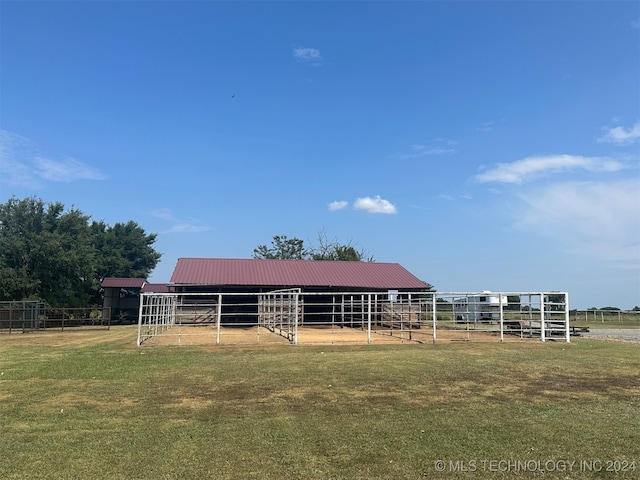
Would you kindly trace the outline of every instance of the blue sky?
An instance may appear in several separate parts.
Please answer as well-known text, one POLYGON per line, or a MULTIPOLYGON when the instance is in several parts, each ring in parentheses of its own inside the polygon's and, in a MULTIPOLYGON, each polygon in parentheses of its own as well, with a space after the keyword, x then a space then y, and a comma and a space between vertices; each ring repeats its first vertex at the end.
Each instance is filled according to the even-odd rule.
POLYGON ((634 1, 494 2, 433 1, 415 2, 22 2, 0 2, 0 201, 34 195, 48 202, 60 201, 109 224, 134 220, 149 233, 158 233, 156 249, 164 255, 150 280, 168 281, 178 257, 250 258, 256 245, 269 243, 274 235, 288 235, 316 245, 318 233, 368 251, 379 262, 397 262, 441 291, 569 291, 572 308, 613 306, 631 308, 640 303, 640 3, 634 1))

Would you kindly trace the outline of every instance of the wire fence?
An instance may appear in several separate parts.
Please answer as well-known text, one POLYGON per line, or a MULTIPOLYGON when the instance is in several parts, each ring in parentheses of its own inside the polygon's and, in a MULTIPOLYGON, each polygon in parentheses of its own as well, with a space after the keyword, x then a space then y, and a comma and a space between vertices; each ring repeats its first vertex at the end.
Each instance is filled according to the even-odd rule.
POLYGON ((102 329, 109 330, 112 324, 111 310, 107 308, 59 308, 47 307, 43 302, 31 301, 24 301, 20 302, 0 302, 0 333, 19 333, 58 330, 63 331, 73 329, 102 329))
POLYGON ((256 294, 205 294, 195 295, 159 294, 142 296, 139 310, 126 312, 100 307, 72 308, 52 308, 39 301, 13 302, 0 302, 0 334, 45 331, 71 331, 81 329, 110 329, 113 325, 138 323, 138 344, 178 345, 219 344, 324 344, 423 343, 457 341, 498 341, 563 339, 580 335, 592 328, 640 328, 640 311, 609 309, 568 310, 568 297, 565 293, 490 292, 470 293, 360 292, 306 293, 297 288, 256 294))
POLYGON ((603 325, 614 328, 619 326, 640 327, 640 310, 635 310, 601 309, 590 309, 586 310, 574 310, 570 311, 570 320, 572 324, 591 325, 596 327, 603 325))

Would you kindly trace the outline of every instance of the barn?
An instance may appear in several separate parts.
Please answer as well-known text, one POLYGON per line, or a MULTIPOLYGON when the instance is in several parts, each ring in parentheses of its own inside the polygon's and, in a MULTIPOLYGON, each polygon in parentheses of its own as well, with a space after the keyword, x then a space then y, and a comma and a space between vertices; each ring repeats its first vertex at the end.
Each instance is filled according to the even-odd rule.
POLYGON ((294 291, 305 294, 305 304, 301 312, 310 321, 326 321, 328 315, 335 311, 335 305, 359 299, 364 292, 386 295, 390 292, 403 292, 402 295, 427 291, 428 285, 397 263, 260 259, 190 258, 179 258, 170 282, 174 292, 185 295, 197 293, 226 294, 222 310, 227 320, 241 322, 258 321, 259 295, 271 292, 294 291))
POLYGON ((137 318, 140 305, 140 293, 165 293, 170 290, 167 284, 150 283, 144 278, 106 277, 102 280, 101 285, 103 292, 103 306, 102 315, 103 319, 108 319, 112 322, 119 321, 126 322, 128 318, 131 321, 137 318))
POLYGON ((169 295, 144 295, 140 313, 140 325, 151 325, 153 330, 158 323, 174 325, 232 325, 249 327, 259 325, 275 330, 286 331, 285 336, 292 336, 289 325, 320 325, 361 326, 367 321, 378 321, 398 305, 410 312, 413 305, 415 315, 420 309, 419 302, 431 288, 429 284, 418 278, 398 263, 298 260, 204 258, 179 258, 171 278, 169 295))
POLYGON ((539 338, 543 341, 550 336, 569 338, 568 299, 566 292, 435 292, 431 286, 397 263, 257 259, 179 258, 165 293, 142 292, 138 320, 138 343, 196 344, 195 342, 222 344, 250 342, 265 343, 284 341, 294 344, 409 342, 435 342, 436 338, 457 341, 476 339, 505 341, 539 338), (471 316, 475 311, 471 306, 476 298, 481 302, 483 297, 491 297, 490 313, 477 318, 471 316))
POLYGON ((428 284, 416 277, 398 263, 387 263, 344 261, 287 260, 263 259, 186 258, 185 258, 179 258, 170 281, 175 292, 186 293, 204 292, 215 293, 241 292, 260 293, 278 289, 299 288, 306 292, 328 293, 347 290, 353 292, 371 291, 384 292, 391 290, 399 290, 417 292, 429 290, 428 284))

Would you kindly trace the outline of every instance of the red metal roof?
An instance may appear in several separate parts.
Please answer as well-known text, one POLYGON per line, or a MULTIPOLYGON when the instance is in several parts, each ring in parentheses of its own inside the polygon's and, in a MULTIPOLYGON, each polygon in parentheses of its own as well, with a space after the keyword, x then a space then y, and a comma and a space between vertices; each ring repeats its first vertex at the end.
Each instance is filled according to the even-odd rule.
POLYGON ((350 287, 380 289, 424 289, 426 284, 397 263, 388 263, 345 261, 283 260, 249 259, 184 258, 179 258, 170 283, 186 285, 271 286, 278 287, 289 286, 296 287, 315 286, 350 287))
POLYGON ((146 279, 142 278, 127 278, 107 277, 102 280, 101 287, 104 288, 142 288, 145 283, 146 283, 146 279))
POLYGON ((166 293, 170 292, 170 285, 166 283, 145 283, 141 291, 144 293, 166 293))

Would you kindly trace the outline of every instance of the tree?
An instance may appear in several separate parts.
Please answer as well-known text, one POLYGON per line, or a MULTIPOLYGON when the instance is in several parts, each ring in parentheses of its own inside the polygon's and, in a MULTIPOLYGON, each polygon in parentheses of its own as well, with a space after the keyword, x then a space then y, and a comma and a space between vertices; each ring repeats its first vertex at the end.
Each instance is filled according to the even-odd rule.
POLYGON ((342 261, 365 261, 374 262, 374 257, 364 250, 356 250, 351 241, 346 244, 341 244, 335 239, 329 241, 324 231, 318 232, 318 246, 309 248, 304 245, 304 241, 295 237, 291 239, 283 235, 278 235, 274 236, 270 248, 265 245, 260 245, 254 249, 253 258, 260 259, 296 259, 342 261))
POLYGON ((517 296, 507 296, 507 305, 503 308, 506 310, 510 310, 519 311, 521 306, 521 301, 520 296, 515 295, 517 296))
POLYGON ((254 249, 253 258, 260 259, 307 259, 311 253, 304 247, 304 241, 295 237, 290 239, 286 236, 277 235, 273 237, 270 248, 265 245, 260 245, 254 249))
MULTIPOLYGON (((356 250, 351 241, 346 244, 341 244, 336 240, 328 241, 324 229, 318 233, 318 247, 309 249, 305 248, 303 240, 294 237, 290 239, 286 236, 277 235, 273 237, 270 248, 265 245, 260 245, 254 249, 253 258, 258 259, 299 259, 323 261, 361 261, 374 262, 374 257, 364 250, 356 250)), ((435 292, 434 286, 424 281, 426 290, 435 292)))
POLYGON ((45 205, 43 201, 32 197, 23 200, 11 199, 0 207, 0 289, 3 299, 22 300, 43 299, 53 306, 81 306, 88 298, 88 290, 85 283, 92 279, 95 250, 91 243, 91 236, 87 225, 88 217, 78 210, 72 209, 65 213, 63 205, 58 202, 45 205))
POLYGON ((311 253, 311 258, 314 260, 351 261, 365 261, 374 262, 374 257, 364 250, 357 251, 350 240, 347 244, 341 244, 335 239, 329 241, 323 229, 318 234, 318 247, 314 248, 311 253))
POLYGON ((94 243, 100 254, 96 261, 96 278, 102 281, 106 276, 144 278, 148 276, 157 264, 161 255, 151 247, 156 240, 157 234, 151 234, 147 235, 143 229, 134 222, 116 223, 112 228, 101 221, 92 223, 91 228, 94 243))
POLYGON ((155 235, 145 235, 143 230, 133 222, 118 224, 112 228, 101 222, 89 225, 89 216, 74 208, 66 212, 62 203, 58 202, 46 204, 40 199, 32 197, 21 200, 12 198, 0 206, 0 300, 43 300, 53 307, 84 307, 91 303, 99 304, 100 281, 106 276, 147 276, 155 266, 160 256, 151 246, 155 239, 155 235))

